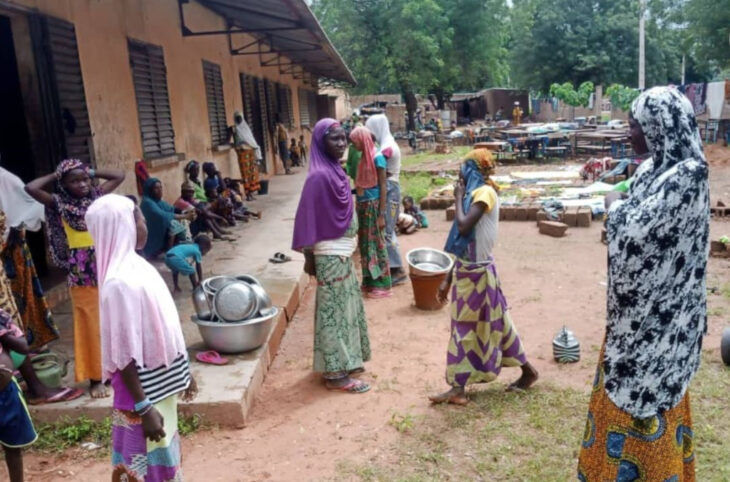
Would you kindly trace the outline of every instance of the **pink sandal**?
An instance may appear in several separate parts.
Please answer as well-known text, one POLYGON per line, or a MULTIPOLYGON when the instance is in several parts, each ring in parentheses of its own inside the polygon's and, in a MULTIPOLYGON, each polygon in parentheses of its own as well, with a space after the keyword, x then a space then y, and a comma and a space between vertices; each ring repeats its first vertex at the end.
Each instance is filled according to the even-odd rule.
POLYGON ((200 352, 196 354, 196 358, 199 362, 208 364, 217 365, 225 365, 230 361, 226 358, 222 357, 218 352, 211 350, 212 351, 200 352))

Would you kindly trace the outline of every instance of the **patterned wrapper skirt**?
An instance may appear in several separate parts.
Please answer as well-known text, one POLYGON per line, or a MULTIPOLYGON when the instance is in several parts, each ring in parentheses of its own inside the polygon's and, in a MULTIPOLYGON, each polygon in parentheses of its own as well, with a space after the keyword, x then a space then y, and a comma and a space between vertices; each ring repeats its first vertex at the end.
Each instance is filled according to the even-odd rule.
POLYGON ((484 383, 492 381, 498 376, 503 366, 523 366, 527 361, 518 335, 507 310, 507 303, 502 291, 493 261, 481 263, 471 263, 457 259, 454 270, 455 280, 452 287, 451 318, 451 334, 448 347, 446 379, 448 384, 455 387, 462 387, 475 383, 484 383))
POLYGON ((316 297, 313 368, 315 372, 324 373, 325 378, 332 379, 343 378, 349 371, 362 367, 364 362, 370 360, 371 352, 367 326, 363 303, 353 261, 348 257, 317 255, 315 259, 317 286, 316 297))
MULTIPOLYGON (((670 410, 647 419, 637 419, 620 409, 610 400, 604 387, 603 364, 599 362, 594 383, 578 465, 578 479, 585 482, 622 481, 661 481, 686 482, 695 480, 695 457, 689 392, 685 394, 680 403, 670 410)), ((598 359, 603 361, 603 349, 598 359)))
POLYGON ((23 235, 19 239, 8 243, 3 255, 4 268, 10 283, 22 323, 22 327, 26 335, 27 341, 33 350, 59 338, 59 333, 53 319, 32 259, 30 249, 23 235))
POLYGON ((164 420, 165 438, 157 442, 153 442, 146 438, 143 431, 141 418, 133 412, 115 409, 112 418, 112 461, 113 469, 112 482, 175 482, 182 481, 180 440, 177 428, 177 395, 173 395, 155 404, 155 408, 159 411, 164 420))
POLYGON ((379 199, 368 201, 357 201, 357 210, 359 226, 358 239, 362 267, 363 287, 367 289, 377 288, 386 290, 391 288, 391 280, 389 263, 384 231, 377 226, 379 199))
POLYGON ((102 379, 101 357, 101 347, 99 309, 98 288, 90 286, 73 286, 69 288, 72 305, 74 333, 74 350, 75 380, 79 382, 91 379, 97 381, 102 379))
POLYGON ((243 183, 244 188, 246 193, 258 192, 260 188, 259 175, 259 169, 255 157, 255 150, 251 149, 236 149, 240 173, 243 183))

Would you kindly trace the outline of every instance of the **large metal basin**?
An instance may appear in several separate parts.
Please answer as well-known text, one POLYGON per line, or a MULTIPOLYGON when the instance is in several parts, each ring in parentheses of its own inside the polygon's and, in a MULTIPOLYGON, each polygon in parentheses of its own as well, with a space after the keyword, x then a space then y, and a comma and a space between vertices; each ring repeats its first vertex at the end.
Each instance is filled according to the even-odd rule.
POLYGON ((418 248, 408 252, 406 258, 409 265, 410 274, 415 274, 421 276, 436 276, 450 272, 453 266, 454 262, 451 256, 442 251, 431 248, 418 248))
POLYGON ((265 343, 270 332, 274 318, 278 315, 279 311, 278 307, 272 307, 266 310, 262 310, 260 317, 240 322, 230 323, 226 322, 201 320, 195 315, 191 316, 191 320, 197 325, 204 343, 208 348, 223 353, 240 353, 253 350, 261 346, 265 343))

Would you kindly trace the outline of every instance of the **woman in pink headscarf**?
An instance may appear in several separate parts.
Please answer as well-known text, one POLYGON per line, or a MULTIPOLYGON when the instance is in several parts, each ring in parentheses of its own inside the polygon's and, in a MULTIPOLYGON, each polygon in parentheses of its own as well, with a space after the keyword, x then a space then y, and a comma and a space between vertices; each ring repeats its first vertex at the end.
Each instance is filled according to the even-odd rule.
POLYGON ((381 298, 391 296, 391 276, 385 235, 386 227, 387 188, 386 183, 386 158, 376 149, 371 130, 365 127, 356 127, 350 135, 353 145, 362 155, 357 171, 355 182, 357 194, 357 209, 359 225, 358 234, 363 276, 362 287, 369 298, 381 298))
POLYGON ((165 283, 155 268, 135 252, 146 244, 147 233, 145 218, 127 197, 110 194, 95 201, 88 209, 85 220, 95 244, 99 287, 102 358, 102 374, 104 381, 110 381, 114 390, 112 440, 113 481, 129 480, 150 482, 180 480, 180 442, 177 430, 177 395, 183 392, 183 399, 192 399, 198 389, 190 374, 187 352, 176 307, 165 283))

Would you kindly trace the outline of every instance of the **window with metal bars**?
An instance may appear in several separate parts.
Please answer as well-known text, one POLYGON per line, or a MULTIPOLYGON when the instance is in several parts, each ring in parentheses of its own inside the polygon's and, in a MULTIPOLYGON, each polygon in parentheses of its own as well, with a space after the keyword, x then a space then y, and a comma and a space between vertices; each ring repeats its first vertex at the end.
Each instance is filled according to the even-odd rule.
POLYGON ((212 145, 217 146, 226 144, 228 140, 227 119, 225 109, 222 76, 220 66, 207 61, 203 61, 203 69, 211 135, 212 145))
POLYGON ((129 54, 137 105, 143 152, 144 159, 152 159, 175 154, 174 132, 172 124, 163 50, 161 47, 136 41, 129 39, 128 44, 129 54))
POLYGON ((292 107, 291 88, 284 84, 276 84, 277 96, 279 112, 281 115, 281 121, 286 127, 290 128, 294 127, 293 111, 292 107))

